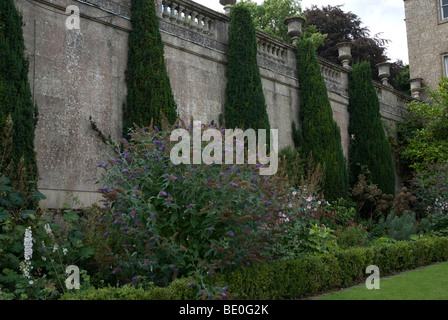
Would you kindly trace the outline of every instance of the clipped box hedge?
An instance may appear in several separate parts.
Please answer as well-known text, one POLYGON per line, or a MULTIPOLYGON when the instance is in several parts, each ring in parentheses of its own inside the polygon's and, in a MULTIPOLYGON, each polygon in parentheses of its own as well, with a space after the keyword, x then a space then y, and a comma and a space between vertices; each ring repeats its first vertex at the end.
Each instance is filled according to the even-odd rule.
POLYGON ((218 274, 213 277, 213 284, 219 286, 228 286, 235 299, 264 300, 282 300, 295 299, 313 295, 335 289, 354 285, 366 279, 370 275, 365 273, 367 266, 372 265, 379 266, 380 276, 387 276, 433 263, 448 260, 448 237, 439 238, 425 238, 414 241, 403 241, 364 248, 353 248, 341 251, 331 255, 313 256, 298 260, 278 261, 250 267, 243 270, 236 270, 231 272, 218 274))
MULTIPOLYGON (((380 276, 387 276, 433 263, 448 260, 448 236, 438 238, 424 238, 414 241, 404 241, 363 248, 357 247, 341 251, 331 255, 310 256, 302 259, 294 260, 283 260, 258 265, 223 273, 219 273, 209 278, 207 282, 211 285, 222 287, 226 286, 234 299, 245 300, 285 300, 296 299, 354 285, 367 278, 365 271, 368 265, 375 265, 379 267, 380 276)), ((90 289, 62 295, 61 300, 192 300, 196 298, 197 288, 187 286, 188 279, 177 279, 165 288, 154 287, 148 290, 136 289, 131 287, 90 289)))

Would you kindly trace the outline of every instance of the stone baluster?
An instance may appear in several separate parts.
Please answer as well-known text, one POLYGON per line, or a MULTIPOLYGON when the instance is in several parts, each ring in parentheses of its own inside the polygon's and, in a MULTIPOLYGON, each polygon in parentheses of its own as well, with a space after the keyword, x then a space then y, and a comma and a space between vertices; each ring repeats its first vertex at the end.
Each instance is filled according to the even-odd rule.
POLYGON ((185 17, 183 23, 186 27, 187 26, 190 24, 190 19, 189 21, 190 15, 192 10, 188 8, 185 8, 184 13, 185 13, 185 17))
POLYGON ((281 60, 279 56, 280 47, 279 46, 275 46, 274 49, 274 55, 275 61, 280 62, 281 60))
POLYGON ((198 15, 198 13, 193 11, 191 13, 191 19, 189 27, 194 30, 197 28, 197 23, 196 19, 198 15))
POLYGON ((205 34, 209 34, 210 32, 210 25, 211 19, 205 16, 204 19, 204 26, 203 33, 205 34))
POLYGON ((284 55, 285 51, 285 49, 281 47, 279 47, 278 55, 279 57, 280 62, 284 63, 285 61, 284 55))
POLYGON ((170 7, 171 10, 169 18, 171 22, 174 22, 177 18, 175 14, 175 13, 177 6, 178 5, 173 2, 171 2, 170 7))
POLYGON ((272 50, 274 60, 278 62, 279 60, 278 54, 279 48, 278 46, 274 45, 273 48, 273 52, 272 50))
POLYGON ((267 43, 267 57, 272 59, 273 57, 273 45, 271 43, 267 43))
POLYGON ((185 7, 181 5, 178 6, 178 10, 177 23, 179 24, 183 24, 183 14, 185 10, 185 7))
POLYGON ((267 42, 263 41, 262 43, 262 47, 263 49, 262 54, 264 57, 268 57, 268 48, 269 50, 267 42))
POLYGON ((203 14, 199 14, 198 17, 198 23, 197 28, 199 32, 203 32, 204 28, 204 24, 203 23, 204 19, 204 15, 203 14))
POLYGON ((168 1, 163 0, 162 3, 163 10, 162 17, 166 19, 169 15, 168 9, 169 3, 168 1))
POLYGON ((258 39, 258 51, 261 56, 264 56, 264 42, 262 40, 258 39))

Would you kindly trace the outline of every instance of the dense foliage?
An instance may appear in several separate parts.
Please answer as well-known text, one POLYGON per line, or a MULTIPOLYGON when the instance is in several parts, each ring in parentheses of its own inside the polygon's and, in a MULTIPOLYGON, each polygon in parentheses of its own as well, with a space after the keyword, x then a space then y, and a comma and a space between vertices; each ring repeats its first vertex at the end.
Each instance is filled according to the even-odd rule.
POLYGON ((285 19, 293 16, 297 16, 301 15, 301 6, 299 0, 265 0, 260 4, 252 0, 242 0, 240 3, 246 6, 250 11, 256 28, 266 33, 279 38, 287 42, 291 42, 291 39, 288 35, 288 28, 284 23, 285 19))
POLYGON ((325 197, 329 200, 335 200, 340 197, 346 197, 348 189, 348 181, 345 158, 342 150, 340 129, 334 120, 331 106, 328 96, 326 87, 317 58, 315 50, 315 44, 310 39, 304 38, 297 44, 297 59, 299 80, 301 84, 300 97, 300 112, 302 151, 307 157, 311 152, 315 162, 325 166, 325 177, 323 186, 325 197))
POLYGON ((126 71, 127 99, 124 106, 123 127, 123 135, 126 136, 128 129, 134 127, 134 123, 139 126, 145 126, 150 124, 153 119, 154 124, 160 125, 161 121, 161 113, 171 121, 174 122, 177 117, 177 107, 175 102, 166 68, 164 57, 164 47, 159 29, 159 20, 156 14, 155 3, 151 0, 132 0, 131 5, 131 19, 132 29, 129 35, 128 46, 129 46, 127 70, 126 71))
POLYGON ((189 276, 233 268, 271 259, 280 209, 284 206, 286 191, 281 179, 259 176, 259 165, 236 166, 232 165, 174 164, 169 157, 175 144, 170 141, 171 132, 177 127, 161 129, 155 128, 144 128, 131 133, 131 139, 122 141, 123 149, 118 157, 102 165, 106 170, 102 191, 106 200, 104 223, 106 231, 104 237, 110 247, 112 268, 104 271, 105 276, 116 277, 122 283, 141 283, 148 280, 165 286, 176 277, 189 276))
POLYGON ((368 62, 363 62, 354 65, 352 70, 349 75, 349 103, 348 107, 349 117, 349 134, 351 137, 349 148, 349 156, 350 184, 353 186, 358 180, 359 175, 368 172, 367 179, 373 184, 377 185, 384 193, 391 194, 395 194, 395 173, 391 147, 386 137, 381 118, 377 93, 373 84, 370 70, 370 66, 368 62))
POLYGON ((429 96, 427 101, 414 101, 409 104, 409 116, 407 120, 399 125, 398 135, 399 134, 400 157, 404 165, 408 166, 413 171, 418 171, 423 170, 428 164, 444 163, 448 162, 448 78, 442 78, 437 89, 429 90, 428 92, 429 96))

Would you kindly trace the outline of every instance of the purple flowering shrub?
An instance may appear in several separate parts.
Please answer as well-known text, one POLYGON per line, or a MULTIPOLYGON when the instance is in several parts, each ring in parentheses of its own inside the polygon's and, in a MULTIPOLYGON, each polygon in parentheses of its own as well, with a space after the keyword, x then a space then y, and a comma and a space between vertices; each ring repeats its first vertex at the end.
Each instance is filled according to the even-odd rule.
POLYGON ((165 126, 161 131, 156 127, 138 128, 129 134, 129 140, 122 139, 118 157, 100 165, 106 170, 102 179, 104 203, 104 216, 102 220, 107 231, 103 236, 109 248, 110 273, 121 283, 134 284, 145 282, 152 282, 159 285, 166 285, 174 279, 183 276, 200 278, 218 271, 240 267, 273 259, 273 246, 280 228, 279 214, 286 205, 286 186, 280 178, 273 176, 260 176, 258 165, 194 164, 173 164, 170 158, 170 151, 177 142, 170 142, 171 130, 182 127, 192 131, 179 121, 172 126, 165 126))

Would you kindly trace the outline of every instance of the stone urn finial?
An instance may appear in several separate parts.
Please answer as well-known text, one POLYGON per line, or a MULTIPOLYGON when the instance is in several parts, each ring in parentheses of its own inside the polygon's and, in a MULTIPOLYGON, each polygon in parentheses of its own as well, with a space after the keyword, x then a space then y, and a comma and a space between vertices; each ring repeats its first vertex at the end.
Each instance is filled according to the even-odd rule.
POLYGON ((351 50, 353 46, 352 42, 345 41, 337 44, 336 47, 338 50, 339 55, 338 58, 342 63, 343 67, 347 69, 351 69, 350 65, 350 61, 352 57, 351 50))
POLYGON ((376 66, 378 69, 379 73, 379 77, 381 80, 383 85, 387 86, 391 86, 390 85, 388 82, 390 75, 391 75, 390 71, 391 63, 387 62, 383 62, 376 65, 376 66))
POLYGON ((415 78, 410 80, 411 92, 412 97, 416 99, 420 99, 420 94, 422 90, 422 85, 423 79, 419 78, 415 78))
POLYGON ((232 6, 236 4, 236 0, 220 0, 220 4, 224 6, 225 13, 226 15, 230 15, 230 11, 232 6))
POLYGON ((302 28, 305 22, 305 19, 301 17, 297 16, 293 17, 285 18, 284 23, 287 25, 288 29, 288 35, 292 40, 292 44, 295 46, 300 38, 302 34, 302 28))

